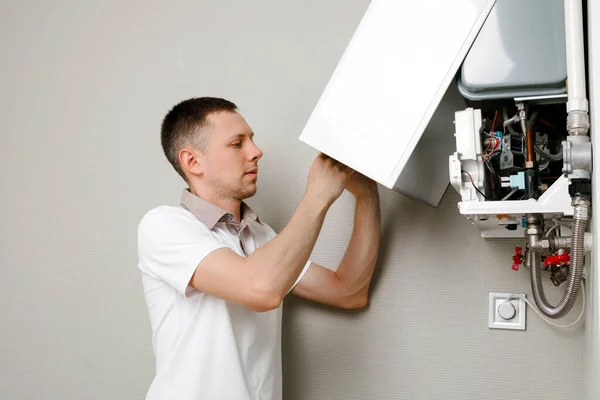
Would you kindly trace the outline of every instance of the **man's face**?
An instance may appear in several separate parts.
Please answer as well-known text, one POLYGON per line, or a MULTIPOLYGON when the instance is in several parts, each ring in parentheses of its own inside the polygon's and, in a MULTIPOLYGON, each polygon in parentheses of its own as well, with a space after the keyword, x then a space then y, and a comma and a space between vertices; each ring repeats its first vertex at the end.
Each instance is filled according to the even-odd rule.
POLYGON ((258 171, 257 164, 263 153, 253 142, 253 132, 243 117, 236 112, 223 111, 210 114, 207 118, 207 124, 203 129, 207 130, 206 146, 203 152, 205 156, 204 178, 215 191, 218 196, 222 198, 241 200, 251 197, 256 193, 256 186, 258 171))

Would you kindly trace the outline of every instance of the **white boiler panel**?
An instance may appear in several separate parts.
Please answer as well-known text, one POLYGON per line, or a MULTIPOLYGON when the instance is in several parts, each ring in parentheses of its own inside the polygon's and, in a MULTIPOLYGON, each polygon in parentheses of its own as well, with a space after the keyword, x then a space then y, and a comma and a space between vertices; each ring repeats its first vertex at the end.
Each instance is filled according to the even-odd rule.
MULTIPOLYGON (((421 0, 417 1, 373 0, 366 12, 300 136, 300 140, 371 178, 388 188, 403 191, 404 184, 398 181, 401 174, 495 2, 495 0, 421 0)), ((433 155, 438 153, 432 148, 430 163, 410 163, 419 168, 410 172, 409 187, 420 181, 422 185, 432 184, 418 171, 433 165, 433 155)), ((445 178, 440 181, 444 189, 447 184, 447 158, 438 157, 443 165, 440 172, 445 178)), ((439 201, 439 190, 428 189, 427 193, 434 193, 433 198, 423 199, 431 204, 439 201)), ((452 136, 453 128, 450 120, 447 133, 452 136)), ((419 157, 427 156, 427 151, 420 152, 419 157)), ((455 109, 465 108, 461 103, 455 109)), ((445 154, 453 152, 451 146, 445 154)))

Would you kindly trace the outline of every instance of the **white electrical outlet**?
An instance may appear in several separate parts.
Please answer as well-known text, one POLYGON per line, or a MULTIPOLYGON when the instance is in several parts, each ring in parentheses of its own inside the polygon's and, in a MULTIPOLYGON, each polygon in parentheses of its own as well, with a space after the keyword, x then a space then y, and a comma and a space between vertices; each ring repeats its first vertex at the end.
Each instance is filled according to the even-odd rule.
MULTIPOLYGON (((496 329, 526 330, 526 303, 524 299, 517 297, 512 293, 503 293, 489 292, 489 328, 496 329), (511 297, 510 301, 506 300, 511 297)), ((527 296, 523 294, 520 294, 520 296, 527 296)))

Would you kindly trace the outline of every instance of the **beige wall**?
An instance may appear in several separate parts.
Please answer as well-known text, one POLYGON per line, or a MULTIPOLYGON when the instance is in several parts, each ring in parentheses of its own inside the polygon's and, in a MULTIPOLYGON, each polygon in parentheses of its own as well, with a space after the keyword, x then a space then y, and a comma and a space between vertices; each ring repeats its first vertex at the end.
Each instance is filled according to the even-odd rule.
MULTIPOLYGON (((182 184, 161 154, 158 135, 160 119, 173 104, 188 97, 204 95, 224 96, 236 102, 254 129, 265 155, 262 161, 259 193, 250 203, 273 228, 282 229, 303 194, 307 171, 316 152, 296 140, 369 1, 194 1, 154 2, 113 0, 101 2, 10 0, 0 4, 0 41, 2 45, 0 120, 2 143, 0 147, 0 249, 2 322, 0 332, 0 397, 4 399, 142 399, 153 374, 150 332, 136 264, 136 225, 145 211, 159 204, 177 204, 182 184)), ((347 313, 291 299, 287 300, 284 336, 286 399, 571 399, 582 398, 584 339, 582 327, 564 333, 549 327, 530 312, 527 332, 493 331, 487 329, 487 295, 489 291, 529 292, 525 271, 510 271, 510 257, 517 242, 485 242, 455 208, 457 197, 450 189, 439 209, 433 209, 381 188, 384 232, 380 264, 369 310, 347 313)), ((330 212, 312 259, 331 266, 340 259, 351 228, 352 198, 345 194, 330 212)))

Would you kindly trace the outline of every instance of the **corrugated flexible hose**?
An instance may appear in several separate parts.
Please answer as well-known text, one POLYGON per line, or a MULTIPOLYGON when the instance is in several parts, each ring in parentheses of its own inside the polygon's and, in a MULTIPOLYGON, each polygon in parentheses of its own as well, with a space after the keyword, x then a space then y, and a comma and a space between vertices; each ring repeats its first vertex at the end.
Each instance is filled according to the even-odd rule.
POLYGON ((584 237, 588 222, 589 204, 589 200, 579 197, 575 197, 573 202, 574 206, 574 225, 572 233, 571 248, 571 264, 565 292, 558 305, 554 307, 547 301, 542 284, 541 273, 541 253, 537 251, 531 253, 531 281, 533 296, 536 304, 541 312, 549 318, 557 319, 567 314, 572 308, 576 300, 580 290, 584 264, 584 237))

